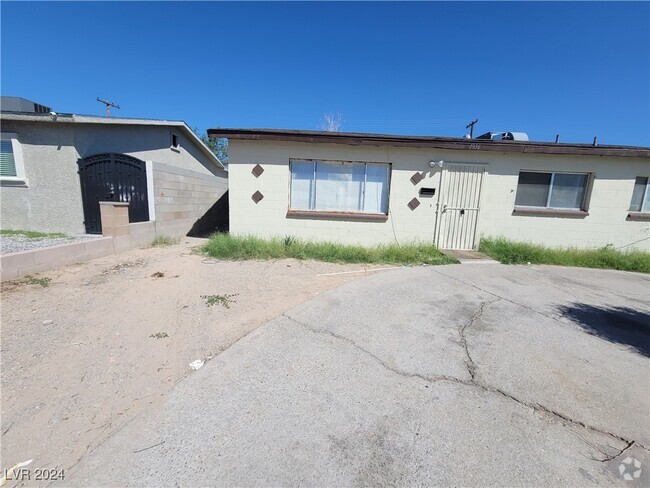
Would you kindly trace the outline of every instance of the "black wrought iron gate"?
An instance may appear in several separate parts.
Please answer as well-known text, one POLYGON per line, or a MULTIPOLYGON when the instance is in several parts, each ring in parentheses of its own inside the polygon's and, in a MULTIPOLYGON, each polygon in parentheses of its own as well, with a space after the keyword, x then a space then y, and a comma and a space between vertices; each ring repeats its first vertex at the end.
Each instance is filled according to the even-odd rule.
POLYGON ((86 232, 90 234, 101 234, 100 201, 129 202, 129 222, 136 222, 149 221, 148 199, 145 162, 123 154, 110 153, 91 156, 78 161, 86 232))

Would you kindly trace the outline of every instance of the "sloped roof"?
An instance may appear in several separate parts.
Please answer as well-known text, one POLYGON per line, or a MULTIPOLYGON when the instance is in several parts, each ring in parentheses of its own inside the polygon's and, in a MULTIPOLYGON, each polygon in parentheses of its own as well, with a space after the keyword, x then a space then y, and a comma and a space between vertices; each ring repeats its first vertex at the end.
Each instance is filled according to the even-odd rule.
POLYGON ((202 152, 218 166, 223 169, 226 169, 219 159, 201 140, 184 121, 136 118, 104 117, 71 114, 57 113, 55 117, 50 114, 14 112, 3 111, 0 115, 0 120, 15 121, 37 122, 53 124, 84 124, 107 125, 160 126, 175 127, 182 131, 202 152))

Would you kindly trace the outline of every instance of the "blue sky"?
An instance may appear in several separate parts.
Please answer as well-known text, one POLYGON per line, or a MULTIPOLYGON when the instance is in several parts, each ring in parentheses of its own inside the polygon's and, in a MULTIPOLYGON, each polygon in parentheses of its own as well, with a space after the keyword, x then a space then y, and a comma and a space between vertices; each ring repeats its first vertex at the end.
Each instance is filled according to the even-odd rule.
POLYGON ((463 136, 467 122, 478 116, 477 134, 492 130, 527 131, 533 140, 553 140, 558 132, 563 142, 591 142, 596 134, 600 143, 650 145, 650 3, 303 3, 95 3, 8 3, 1 3, 1 94, 23 96, 65 113, 104 114, 96 96, 116 101, 123 108, 114 111, 114 116, 181 119, 194 127, 256 127, 318 129, 326 112, 342 112, 344 131, 463 136))

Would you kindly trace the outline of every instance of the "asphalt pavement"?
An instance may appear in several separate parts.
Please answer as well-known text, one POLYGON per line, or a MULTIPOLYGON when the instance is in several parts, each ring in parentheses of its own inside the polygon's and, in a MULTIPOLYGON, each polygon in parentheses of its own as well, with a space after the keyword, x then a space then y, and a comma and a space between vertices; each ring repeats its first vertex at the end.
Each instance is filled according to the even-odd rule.
POLYGON ((234 344, 176 386, 158 405, 136 418, 87 455, 64 482, 66 486, 557 486, 650 486, 650 277, 643 274, 545 266, 507 266, 495 264, 463 264, 446 266, 405 268, 373 274, 329 291, 285 313, 234 344))

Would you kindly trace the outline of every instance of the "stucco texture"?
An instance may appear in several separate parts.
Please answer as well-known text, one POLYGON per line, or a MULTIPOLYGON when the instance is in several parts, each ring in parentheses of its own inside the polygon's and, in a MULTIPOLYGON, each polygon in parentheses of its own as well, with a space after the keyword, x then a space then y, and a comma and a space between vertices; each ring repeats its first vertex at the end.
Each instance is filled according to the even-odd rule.
POLYGON ((650 227, 648 222, 626 220, 636 176, 648 176, 650 168, 648 160, 639 158, 522 154, 393 147, 383 147, 240 140, 232 139, 229 144, 230 231, 239 235, 277 236, 292 235, 303 239, 372 245, 384 243, 433 242, 439 190, 434 197, 419 197, 420 187, 439 189, 442 169, 429 167, 429 162, 443 160, 448 163, 484 163, 486 167, 480 203, 477 236, 499 236, 553 246, 597 247, 609 244, 650 250, 650 227), (287 217, 289 197, 290 159, 313 159, 378 162, 392 163, 388 219, 384 222, 362 222, 341 220, 287 217), (578 218, 529 216, 513 215, 519 170, 528 169, 542 171, 587 172, 594 177, 588 205, 589 216, 578 218), (251 171, 259 163, 265 171, 257 178, 251 171), (425 177, 415 185, 410 179, 417 171, 425 177), (258 190, 265 197, 256 204, 251 197, 258 190), (416 196, 421 204, 413 210, 407 205, 416 196))
MULTIPOLYGON (((186 189, 190 190, 194 181, 210 181, 215 190, 209 195, 216 201, 226 190, 227 173, 218 167, 185 136, 179 128, 162 126, 89 124, 59 122, 53 123, 3 120, 2 132, 17 133, 23 152, 25 173, 28 183, 26 187, 9 186, 3 185, 0 191, 2 228, 80 234, 85 232, 84 217, 77 163, 78 159, 101 153, 123 153, 159 165, 157 170, 158 178, 154 178, 154 193, 160 193, 155 187, 155 183, 164 181, 163 173, 183 171, 183 177, 189 178, 186 189), (170 148, 172 131, 179 136, 179 149, 170 148)), ((206 208, 206 195, 201 195, 192 212, 184 214, 185 223, 169 227, 176 235, 187 232, 191 227, 191 220, 201 218, 200 212, 206 208)), ((188 201, 175 201, 172 196, 166 200, 165 205, 182 205, 188 201)), ((162 206, 160 210, 164 215, 166 209, 162 206)))

